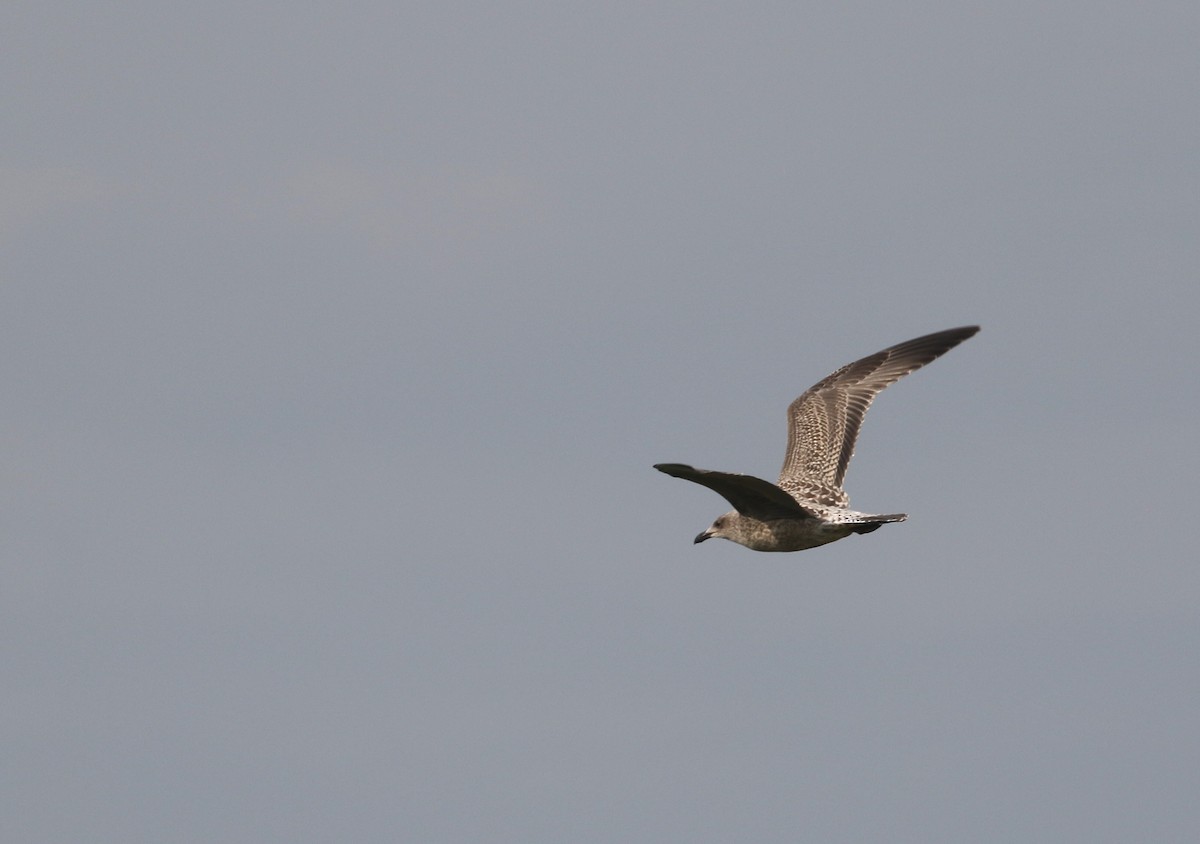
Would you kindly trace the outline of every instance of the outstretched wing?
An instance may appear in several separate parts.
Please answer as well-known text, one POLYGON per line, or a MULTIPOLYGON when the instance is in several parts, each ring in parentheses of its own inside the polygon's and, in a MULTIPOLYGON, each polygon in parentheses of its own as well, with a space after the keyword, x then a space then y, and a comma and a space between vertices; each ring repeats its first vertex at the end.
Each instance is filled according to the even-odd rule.
POLYGON ((788 447, 778 483, 781 488, 802 498, 833 506, 846 507, 849 500, 841 487, 863 419, 874 398, 887 386, 935 359, 978 332, 979 326, 967 326, 930 334, 896 345, 843 367, 810 388, 788 407, 788 447))
POLYGON ((689 480, 709 488, 721 495, 742 515, 764 520, 785 518, 796 519, 813 518, 814 514, 803 507, 791 495, 768 481, 748 475, 696 469, 685 464, 655 464, 654 468, 674 477, 689 480))

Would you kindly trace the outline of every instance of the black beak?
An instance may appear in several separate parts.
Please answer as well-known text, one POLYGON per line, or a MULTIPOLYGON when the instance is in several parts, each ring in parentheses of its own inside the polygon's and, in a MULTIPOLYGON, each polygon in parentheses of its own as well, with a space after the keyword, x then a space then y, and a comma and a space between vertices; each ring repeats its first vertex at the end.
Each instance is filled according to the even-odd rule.
POLYGON ((700 543, 712 537, 712 534, 710 530, 706 530, 696 536, 694 540, 694 544, 700 543))

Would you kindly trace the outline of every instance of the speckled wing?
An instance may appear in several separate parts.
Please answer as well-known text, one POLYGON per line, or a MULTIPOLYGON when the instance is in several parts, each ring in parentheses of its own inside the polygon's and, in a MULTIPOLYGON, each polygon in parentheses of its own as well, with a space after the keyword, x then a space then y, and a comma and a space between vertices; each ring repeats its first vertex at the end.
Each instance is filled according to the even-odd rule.
POLYGON ((848 507, 848 498, 842 487, 862 421, 873 400, 884 388, 935 359, 978 332, 979 326, 967 326, 929 334, 888 348, 843 367, 813 386, 788 407, 788 447, 779 479, 779 487, 803 500, 838 507, 848 507))
POLYGON ((721 495, 742 515, 764 520, 814 518, 815 514, 806 509, 788 493, 766 480, 749 475, 697 469, 684 464, 655 464, 654 468, 671 476, 692 481, 709 488, 721 495))

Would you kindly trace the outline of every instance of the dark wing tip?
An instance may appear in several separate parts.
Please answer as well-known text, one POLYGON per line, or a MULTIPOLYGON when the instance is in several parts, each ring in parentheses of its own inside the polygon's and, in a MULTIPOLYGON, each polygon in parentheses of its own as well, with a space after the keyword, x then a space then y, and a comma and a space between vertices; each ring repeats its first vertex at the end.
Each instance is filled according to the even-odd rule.
POLYGON ((885 351, 916 350, 938 350, 937 357, 980 332, 980 325, 969 325, 944 330, 925 335, 897 345, 885 351))
POLYGON ((970 325, 949 329, 944 333, 959 339, 959 342, 968 339, 976 334, 981 330, 981 326, 977 325, 970 325))
POLYGON ((680 477, 686 474, 695 473, 694 468, 685 464, 664 463, 653 464, 653 468, 674 477, 680 477))

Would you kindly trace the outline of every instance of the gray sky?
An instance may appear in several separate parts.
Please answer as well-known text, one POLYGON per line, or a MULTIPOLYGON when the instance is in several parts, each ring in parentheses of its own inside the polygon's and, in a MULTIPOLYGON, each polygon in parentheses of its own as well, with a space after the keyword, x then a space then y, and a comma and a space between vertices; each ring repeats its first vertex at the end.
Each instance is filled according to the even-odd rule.
POLYGON ((439 3, 206 4, 9 2, 1 10, 4 138, 0 153, 0 425, 3 840, 26 842, 949 842, 1194 840, 1200 833, 1200 691, 1195 479, 1200 246, 1200 14, 1195 3, 439 3), (857 508, 910 513, 909 522, 802 554, 770 555, 690 539, 726 507, 714 493, 652 471, 663 460, 774 477, 783 454, 786 403, 836 366, 921 333, 977 321, 982 334, 882 395, 866 424, 847 487, 857 508))

